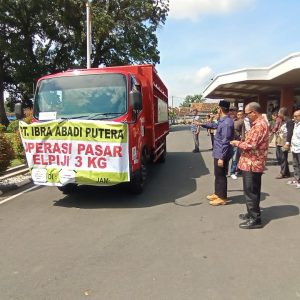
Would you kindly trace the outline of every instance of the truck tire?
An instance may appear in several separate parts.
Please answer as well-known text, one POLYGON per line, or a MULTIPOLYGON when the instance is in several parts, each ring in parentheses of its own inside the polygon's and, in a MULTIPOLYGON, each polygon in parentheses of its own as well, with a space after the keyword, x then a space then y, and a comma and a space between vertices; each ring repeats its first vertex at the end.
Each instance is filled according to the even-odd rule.
POLYGON ((63 186, 57 188, 62 192, 64 193, 62 194, 71 194, 76 191, 78 186, 76 185, 78 184, 70 183, 63 186))
POLYGON ((129 183, 129 189, 131 193, 136 194, 141 194, 143 191, 146 183, 147 177, 147 160, 145 154, 142 154, 140 168, 138 171, 137 170, 129 183))
POLYGON ((158 159, 157 162, 160 163, 165 163, 167 154, 166 139, 164 141, 164 145, 163 147, 164 151, 158 159))

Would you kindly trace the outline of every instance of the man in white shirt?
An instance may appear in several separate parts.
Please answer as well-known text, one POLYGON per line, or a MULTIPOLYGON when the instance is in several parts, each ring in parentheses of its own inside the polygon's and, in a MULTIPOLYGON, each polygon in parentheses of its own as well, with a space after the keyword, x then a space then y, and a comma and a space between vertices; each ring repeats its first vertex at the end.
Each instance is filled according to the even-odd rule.
POLYGON ((300 110, 296 110, 293 115, 294 119, 294 126, 292 131, 292 135, 290 144, 290 146, 288 141, 287 144, 288 144, 286 148, 291 147, 292 156, 293 160, 294 175, 294 179, 287 182, 287 184, 293 185, 297 185, 295 187, 300 189, 300 110))

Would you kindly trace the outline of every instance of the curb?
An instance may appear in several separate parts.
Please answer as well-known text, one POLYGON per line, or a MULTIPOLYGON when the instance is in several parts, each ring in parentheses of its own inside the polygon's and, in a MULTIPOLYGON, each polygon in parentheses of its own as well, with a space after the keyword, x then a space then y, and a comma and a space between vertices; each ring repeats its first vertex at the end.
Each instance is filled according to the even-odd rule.
POLYGON ((20 182, 14 184, 10 184, 0 187, 0 196, 10 191, 21 187, 30 183, 32 183, 32 179, 31 178, 27 178, 29 179, 26 179, 20 182))
POLYGON ((19 166, 14 168, 9 169, 0 176, 0 181, 3 180, 14 177, 16 176, 25 174, 29 172, 29 171, 28 167, 26 167, 22 166, 22 167, 19 166))

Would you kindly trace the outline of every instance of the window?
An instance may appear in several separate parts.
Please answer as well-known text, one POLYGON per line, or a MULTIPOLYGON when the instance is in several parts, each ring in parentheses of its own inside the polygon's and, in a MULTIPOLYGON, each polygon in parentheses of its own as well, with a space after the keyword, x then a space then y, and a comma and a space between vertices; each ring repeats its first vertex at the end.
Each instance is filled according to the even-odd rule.
POLYGON ((121 74, 115 74, 107 73, 105 74, 82 75, 72 76, 66 76, 42 80, 38 88, 36 95, 34 110, 35 117, 38 118, 41 112, 56 112, 56 118, 70 118, 83 117, 89 119, 100 119, 113 118, 119 115, 126 113, 127 109, 127 98, 126 77, 121 74))

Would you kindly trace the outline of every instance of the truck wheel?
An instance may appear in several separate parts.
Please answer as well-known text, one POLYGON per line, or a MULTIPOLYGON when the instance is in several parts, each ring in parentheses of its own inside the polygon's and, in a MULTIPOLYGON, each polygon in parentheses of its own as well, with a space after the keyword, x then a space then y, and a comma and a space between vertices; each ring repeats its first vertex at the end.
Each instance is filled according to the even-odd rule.
POLYGON ((70 183, 63 186, 57 188, 62 192, 64 193, 62 194, 71 194, 76 191, 78 186, 77 185, 73 183, 70 183))
POLYGON ((141 158, 141 163, 140 168, 135 174, 131 180, 129 184, 129 189, 131 193, 135 194, 139 194, 143 192, 146 183, 147 175, 147 161, 144 153, 141 158))
POLYGON ((165 163, 166 159, 167 152, 166 141, 165 139, 164 141, 164 148, 163 146, 164 151, 158 159, 157 162, 160 163, 165 163))

